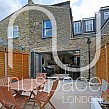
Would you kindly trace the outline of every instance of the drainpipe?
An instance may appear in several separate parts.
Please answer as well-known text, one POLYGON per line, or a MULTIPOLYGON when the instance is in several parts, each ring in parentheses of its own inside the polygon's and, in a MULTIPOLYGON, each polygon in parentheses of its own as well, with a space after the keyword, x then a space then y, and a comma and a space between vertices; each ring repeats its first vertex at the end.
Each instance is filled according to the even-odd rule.
POLYGON ((4 68, 5 76, 7 76, 7 57, 6 48, 4 48, 4 68))
POLYGON ((89 71, 88 82, 90 81, 90 47, 91 41, 89 37, 87 41, 88 47, 88 52, 89 64, 89 71))
POLYGON ((70 9, 70 14, 71 26, 71 38, 74 37, 73 26, 73 20, 72 11, 70 7, 69 11, 70 9))

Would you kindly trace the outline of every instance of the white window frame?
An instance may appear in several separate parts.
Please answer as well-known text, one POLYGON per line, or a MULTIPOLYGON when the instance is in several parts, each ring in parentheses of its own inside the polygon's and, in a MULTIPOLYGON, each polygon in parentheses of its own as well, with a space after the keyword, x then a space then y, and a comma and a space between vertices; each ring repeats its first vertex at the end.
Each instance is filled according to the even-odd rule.
POLYGON ((93 31, 93 20, 88 20, 84 22, 86 23, 85 24, 86 32, 91 31, 93 31))
POLYGON ((13 38, 17 38, 19 33, 19 27, 15 25, 13 27, 13 38), (17 32, 17 35, 15 36, 14 37, 14 32, 17 32), (15 28, 17 29, 14 29, 15 28))
POLYGON ((81 32, 81 22, 74 22, 73 26, 74 24, 74 34, 80 34, 81 32))
POLYGON ((15 25, 12 27, 8 27, 8 32, 7 30, 8 34, 7 32, 8 35, 8 38, 15 38, 19 37, 19 27, 15 25), (14 32, 17 32, 17 35, 15 36, 14 37, 14 32), (15 30, 15 28, 16 28, 16 29, 15 30))
POLYGON ((109 17, 109 12, 104 12, 104 19, 108 19, 109 17))

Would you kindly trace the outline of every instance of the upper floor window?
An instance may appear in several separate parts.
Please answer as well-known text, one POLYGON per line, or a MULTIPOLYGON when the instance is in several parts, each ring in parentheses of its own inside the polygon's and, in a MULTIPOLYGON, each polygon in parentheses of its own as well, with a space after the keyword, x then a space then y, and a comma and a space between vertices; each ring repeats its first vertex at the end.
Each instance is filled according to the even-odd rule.
POLYGON ((13 38, 19 37, 18 36, 18 26, 13 26, 13 38))
POLYGON ((80 34, 81 32, 81 22, 74 22, 74 34, 80 34))
POLYGON ((91 31, 93 31, 93 20, 89 20, 85 21, 85 23, 86 27, 85 25, 86 28, 86 32, 91 31))
POLYGON ((8 38, 14 38, 18 37, 19 31, 18 26, 12 26, 14 27, 9 27, 8 30, 8 38))
POLYGON ((109 15, 109 12, 104 12, 104 19, 108 19, 109 15))
POLYGON ((52 37, 52 25, 50 20, 45 20, 47 21, 43 21, 43 33, 42 38, 52 37))

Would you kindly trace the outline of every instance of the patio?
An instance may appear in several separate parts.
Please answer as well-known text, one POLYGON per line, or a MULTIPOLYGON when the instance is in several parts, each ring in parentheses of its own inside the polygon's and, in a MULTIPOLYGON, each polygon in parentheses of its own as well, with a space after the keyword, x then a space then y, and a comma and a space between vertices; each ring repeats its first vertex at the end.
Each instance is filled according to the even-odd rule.
MULTIPOLYGON (((73 109, 71 108, 77 109, 81 108, 82 109, 90 109, 90 104, 89 102, 91 97, 100 97, 100 90, 98 91, 90 91, 92 90, 90 89, 96 90, 100 87, 97 85, 95 85, 91 86, 91 89, 88 87, 88 83, 87 83, 83 81, 78 81, 77 83, 77 87, 75 87, 75 81, 69 80, 60 80, 60 82, 58 86, 57 90, 54 94, 54 95, 51 99, 51 101, 56 108, 57 109, 73 109), (86 87, 88 88, 84 91, 81 90, 84 90, 86 88, 86 87), (59 87, 59 91, 58 89, 59 87), (80 90, 82 91, 79 91, 80 90)), ((54 80, 48 80, 48 81, 45 86, 45 91, 49 92, 48 91, 52 88, 48 86, 52 86, 51 85, 54 80)), ((28 103, 25 108, 26 109, 32 109, 33 103, 28 103)), ((45 107, 45 109, 49 109, 51 108, 49 104, 48 103, 45 107)), ((37 105, 37 103, 34 109, 39 109, 39 107, 37 105)), ((24 93, 27 95, 30 93, 24 93)))

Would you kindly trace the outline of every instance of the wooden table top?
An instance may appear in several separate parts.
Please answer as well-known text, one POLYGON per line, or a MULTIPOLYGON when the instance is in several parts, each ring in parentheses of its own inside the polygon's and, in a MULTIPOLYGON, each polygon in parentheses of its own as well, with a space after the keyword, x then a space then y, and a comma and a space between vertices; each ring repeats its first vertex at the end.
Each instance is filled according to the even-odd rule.
POLYGON ((41 79, 24 79, 19 81, 9 84, 11 85, 8 86, 10 86, 12 90, 23 91, 32 91, 36 89, 38 89, 36 88, 47 82, 47 80, 41 79))

